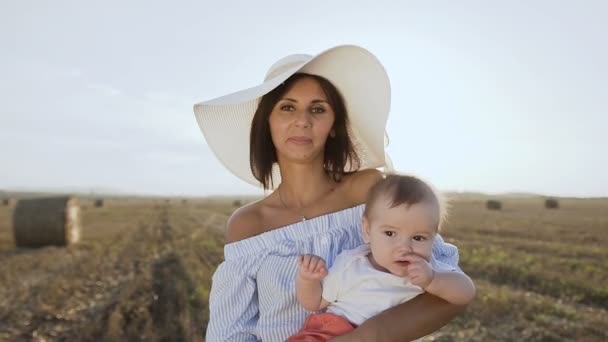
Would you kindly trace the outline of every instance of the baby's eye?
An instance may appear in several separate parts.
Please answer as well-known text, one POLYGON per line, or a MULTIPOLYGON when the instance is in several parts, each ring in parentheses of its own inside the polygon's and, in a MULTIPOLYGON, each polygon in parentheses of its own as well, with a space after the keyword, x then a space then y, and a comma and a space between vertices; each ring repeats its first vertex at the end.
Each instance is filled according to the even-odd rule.
POLYGON ((286 104, 284 105, 283 105, 279 108, 283 111, 291 111, 295 110, 294 106, 286 104))
POLYGON ((395 236, 395 233, 392 231, 385 231, 384 234, 389 237, 391 237, 395 236))
POLYGON ((419 235, 415 236, 412 238, 416 241, 421 241, 419 242, 426 241, 426 237, 419 235))

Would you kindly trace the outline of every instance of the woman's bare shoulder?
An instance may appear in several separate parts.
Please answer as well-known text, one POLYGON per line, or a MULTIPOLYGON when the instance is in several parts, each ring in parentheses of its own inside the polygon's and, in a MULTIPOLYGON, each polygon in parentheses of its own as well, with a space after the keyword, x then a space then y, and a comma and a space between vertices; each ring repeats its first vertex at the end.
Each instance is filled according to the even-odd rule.
POLYGON ((234 211, 228 220, 227 227, 225 234, 225 243, 233 243, 259 234, 263 228, 262 225, 263 223, 261 211, 261 201, 257 201, 246 205, 234 211))
POLYGON ((344 180, 345 182, 345 186, 348 190, 349 197, 356 203, 364 203, 367 199, 368 194, 372 186, 376 184, 382 177, 382 172, 376 169, 367 169, 360 171, 354 172, 346 176, 344 180))

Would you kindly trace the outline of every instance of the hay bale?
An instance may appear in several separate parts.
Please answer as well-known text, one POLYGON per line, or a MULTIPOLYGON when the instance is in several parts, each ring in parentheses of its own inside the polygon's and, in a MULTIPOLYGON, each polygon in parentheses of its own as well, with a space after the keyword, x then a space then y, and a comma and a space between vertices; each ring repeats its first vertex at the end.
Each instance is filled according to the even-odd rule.
POLYGON ((17 247, 39 247, 51 245, 60 246, 67 246, 76 243, 80 240, 81 230, 80 208, 77 199, 73 197, 68 196, 64 197, 57 197, 29 199, 19 200, 13 214, 13 229, 15 241, 17 247))
POLYGON ((496 200, 488 200, 486 203, 486 208, 489 210, 501 210, 502 206, 502 204, 500 201, 496 200))
POLYGON ((94 202, 94 206, 97 208, 103 207, 104 205, 104 200, 102 199, 96 199, 94 202))
POLYGON ((233 202, 233 206, 236 207, 241 207, 242 205, 242 201, 237 199, 238 200, 234 200, 233 202))
POLYGON ((559 207, 559 203, 557 199, 551 198, 549 198, 545 200, 545 208, 550 209, 558 209, 559 207))
POLYGON ((16 200, 8 198, 4 198, 3 200, 2 198, 2 206, 8 206, 10 207, 14 205, 16 200))

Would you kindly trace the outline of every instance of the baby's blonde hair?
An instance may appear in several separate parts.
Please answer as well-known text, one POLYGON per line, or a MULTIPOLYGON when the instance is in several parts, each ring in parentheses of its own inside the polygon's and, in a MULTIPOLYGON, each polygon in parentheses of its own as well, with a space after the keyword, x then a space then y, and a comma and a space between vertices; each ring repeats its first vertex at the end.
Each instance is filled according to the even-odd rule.
POLYGON ((369 219, 374 206, 377 205, 378 200, 382 198, 388 198, 391 209, 402 204, 407 204, 408 207, 415 204, 422 203, 428 203, 434 206, 437 210, 438 218, 437 231, 440 231, 443 225, 447 220, 447 200, 442 194, 434 189, 431 185, 417 177, 408 175, 401 175, 394 173, 384 175, 383 179, 374 185, 369 193, 365 210, 363 215, 369 219))

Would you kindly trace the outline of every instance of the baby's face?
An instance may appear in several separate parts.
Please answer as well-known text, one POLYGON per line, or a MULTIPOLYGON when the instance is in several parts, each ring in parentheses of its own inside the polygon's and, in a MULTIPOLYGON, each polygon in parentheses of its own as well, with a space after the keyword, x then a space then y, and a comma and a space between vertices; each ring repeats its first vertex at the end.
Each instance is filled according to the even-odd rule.
POLYGON ((406 276, 408 262, 404 260, 405 256, 413 253, 429 261, 431 257, 433 241, 436 234, 439 220, 437 208, 430 204, 420 203, 409 206, 406 203, 393 208, 380 199, 372 209, 369 218, 363 217, 364 240, 370 244, 372 254, 370 260, 377 269, 400 276, 406 276))

